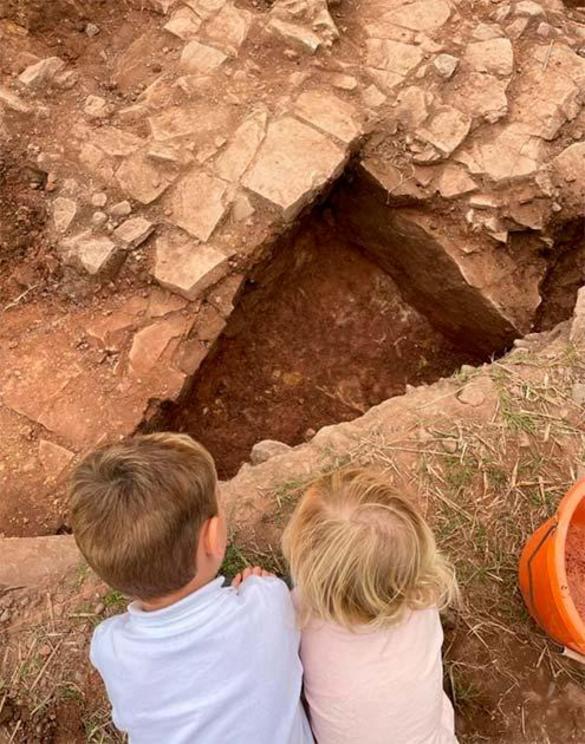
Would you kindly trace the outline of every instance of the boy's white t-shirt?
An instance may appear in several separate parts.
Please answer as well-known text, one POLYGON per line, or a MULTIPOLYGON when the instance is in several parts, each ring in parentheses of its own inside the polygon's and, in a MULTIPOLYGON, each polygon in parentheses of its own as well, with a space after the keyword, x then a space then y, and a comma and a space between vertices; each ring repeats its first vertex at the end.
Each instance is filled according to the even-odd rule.
POLYGON ((362 628, 354 632, 337 625, 313 621, 302 631, 301 654, 304 669, 305 691, 313 731, 318 744, 456 744, 453 709, 443 690, 441 647, 443 636, 438 610, 434 609, 410 612, 403 622, 386 630, 370 631, 362 628))
POLYGON ((127 613, 107 619, 96 628, 91 645, 90 658, 104 680, 112 706, 112 717, 116 726, 129 734, 129 744, 312 744, 313 739, 301 702, 302 669, 298 654, 299 638, 293 606, 287 586, 280 579, 249 577, 237 589, 223 587, 224 579, 219 577, 206 586, 167 608, 145 613, 136 602, 130 605, 127 613))

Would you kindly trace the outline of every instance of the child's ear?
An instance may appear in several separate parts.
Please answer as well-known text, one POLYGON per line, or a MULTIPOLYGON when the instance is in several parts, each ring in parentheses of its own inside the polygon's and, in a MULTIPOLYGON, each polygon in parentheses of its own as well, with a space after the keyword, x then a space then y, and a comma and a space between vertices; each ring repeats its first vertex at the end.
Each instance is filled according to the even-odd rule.
POLYGON ((223 533, 220 516, 215 516, 208 519, 203 526, 206 552, 210 555, 216 556, 222 554, 224 549, 223 540, 223 533))

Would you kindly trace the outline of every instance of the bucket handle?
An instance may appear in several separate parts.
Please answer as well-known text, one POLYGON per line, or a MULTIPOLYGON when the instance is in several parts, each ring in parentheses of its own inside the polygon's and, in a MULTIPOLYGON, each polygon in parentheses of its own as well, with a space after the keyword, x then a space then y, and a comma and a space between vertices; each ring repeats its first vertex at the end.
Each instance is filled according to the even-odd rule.
POLYGON ((527 562, 529 581, 529 599, 531 611, 534 611, 534 585, 532 575, 532 563, 538 553, 552 534, 558 528, 558 521, 555 519, 543 536, 528 559, 527 562))

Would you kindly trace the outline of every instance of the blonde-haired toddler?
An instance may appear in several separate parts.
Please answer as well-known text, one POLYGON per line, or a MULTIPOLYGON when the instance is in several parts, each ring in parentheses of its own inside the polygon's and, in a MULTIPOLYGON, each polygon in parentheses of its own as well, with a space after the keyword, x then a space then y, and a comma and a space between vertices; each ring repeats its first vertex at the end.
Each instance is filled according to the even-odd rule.
POLYGON ((455 744, 453 709, 443 690, 441 648, 444 640, 438 611, 456 597, 457 589, 453 569, 437 550, 432 532, 414 506, 375 472, 365 469, 347 469, 331 474, 311 486, 300 502, 283 536, 283 547, 296 587, 296 601, 302 629, 301 644, 305 692, 313 733, 320 744, 455 744))

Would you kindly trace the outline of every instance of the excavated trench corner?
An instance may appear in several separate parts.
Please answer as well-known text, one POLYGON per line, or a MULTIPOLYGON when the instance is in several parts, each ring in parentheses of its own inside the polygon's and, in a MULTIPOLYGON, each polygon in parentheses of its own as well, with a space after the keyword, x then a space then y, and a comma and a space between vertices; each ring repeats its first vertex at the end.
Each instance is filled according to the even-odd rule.
MULTIPOLYGON (((356 418, 381 401, 404 393, 407 385, 429 384, 458 370, 463 364, 477 365, 505 352, 520 333, 488 296, 469 283, 427 226, 435 217, 413 210, 391 208, 384 193, 362 173, 345 175, 325 202, 315 208, 288 234, 279 240, 243 284, 226 327, 177 403, 165 403, 142 429, 169 429, 187 432, 205 444, 216 458, 221 478, 233 477, 257 441, 272 439, 294 445, 307 440, 319 427, 356 418)), ((543 304, 540 314, 543 329, 570 315, 572 306, 558 308, 554 300, 560 277, 567 274, 560 259, 546 276, 552 301, 543 304)))
MULTIPOLYGON (((428 384, 457 371, 463 364, 477 365, 503 354, 525 330, 545 330, 571 315, 577 291, 585 279, 583 223, 565 225, 548 260, 541 286, 542 303, 523 330, 499 307, 490 290, 480 289, 462 273, 440 232, 433 234, 439 216, 408 208, 395 208, 388 204, 387 192, 359 169, 345 175, 324 203, 314 208, 290 233, 280 239, 244 282, 227 325, 177 403, 165 403, 142 429, 170 429, 186 432, 203 442, 217 459, 221 478, 233 477, 257 441, 272 439, 294 445, 309 439, 319 427, 353 419, 384 400, 403 393, 408 385, 428 384)), ((520 298, 525 291, 521 283, 516 289, 520 298)))

